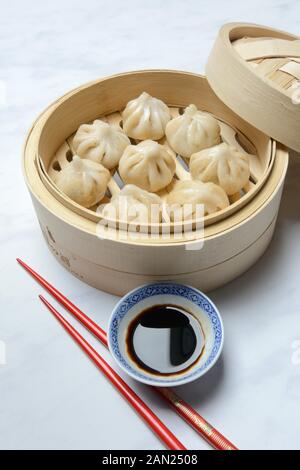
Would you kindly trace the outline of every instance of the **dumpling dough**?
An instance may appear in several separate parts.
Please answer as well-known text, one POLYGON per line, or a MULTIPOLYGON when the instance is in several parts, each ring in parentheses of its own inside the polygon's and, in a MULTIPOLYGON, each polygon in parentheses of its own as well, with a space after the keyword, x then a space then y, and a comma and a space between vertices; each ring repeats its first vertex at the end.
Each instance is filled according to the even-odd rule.
POLYGON ((247 183, 250 177, 250 168, 248 155, 242 152, 236 148, 225 143, 222 143, 211 148, 203 150, 197 153, 193 154, 190 160, 190 171, 192 178, 206 182, 213 182, 220 185, 229 196, 241 190, 247 183))
POLYGON ((101 164, 85 159, 81 159, 79 156, 75 155, 70 163, 54 176, 54 181, 56 185, 64 194, 77 203, 87 208, 91 207, 101 201, 105 194, 110 176, 110 172, 101 164))
POLYGON ((162 101, 149 95, 148 93, 143 92, 139 97, 128 102, 122 114, 124 132, 129 136, 135 139, 142 140, 148 139, 157 140, 161 138, 165 135, 165 131, 166 125, 171 118, 170 112, 168 106, 162 101))
POLYGON ((99 211, 100 213, 105 219, 118 220, 128 223, 134 222, 135 223, 159 223, 161 220, 161 214, 162 200, 158 195, 148 192, 134 185, 129 184, 124 186, 118 194, 114 195, 109 203, 102 206, 99 211))
POLYGON ((175 118, 168 123, 166 127, 166 134, 168 142, 174 151, 178 154, 189 159, 192 154, 208 147, 218 144, 220 141, 220 127, 217 120, 213 116, 198 110, 195 105, 191 104, 185 109, 184 114, 175 118))
POLYGON ((119 126, 113 126, 100 120, 96 120, 91 124, 84 124, 79 127, 74 137, 73 142, 74 150, 78 156, 100 163, 104 166, 109 169, 116 167, 125 149, 131 142, 119 126))
POLYGON ((165 200, 164 209, 168 214, 171 221, 176 221, 189 220, 198 217, 197 210, 197 205, 203 205, 204 216, 205 215, 211 214, 229 206, 229 200, 224 190, 219 186, 213 183, 203 183, 199 181, 186 180, 186 181, 177 181, 172 193, 171 191, 165 200))
POLYGON ((119 162, 119 173, 121 177, 126 184, 134 184, 148 191, 153 192, 159 191, 168 185, 172 181, 175 171, 176 164, 174 156, 171 153, 166 147, 151 140, 147 140, 135 145, 131 145, 126 148, 119 162))

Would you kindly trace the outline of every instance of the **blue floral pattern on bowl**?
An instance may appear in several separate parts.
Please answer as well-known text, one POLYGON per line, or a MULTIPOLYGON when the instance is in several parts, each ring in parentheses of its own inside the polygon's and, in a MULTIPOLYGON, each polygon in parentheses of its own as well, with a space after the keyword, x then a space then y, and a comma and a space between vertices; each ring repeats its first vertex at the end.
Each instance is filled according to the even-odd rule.
MULTIPOLYGON (((188 375, 184 375, 184 381, 196 378, 201 376, 205 370, 210 368, 220 354, 223 342, 223 326, 219 314, 214 306, 204 294, 197 290, 189 286, 171 283, 157 283, 145 285, 138 288, 124 296, 113 313, 109 330, 109 344, 113 354, 126 371, 131 375, 141 380, 145 379, 145 375, 139 372, 131 366, 121 352, 119 347, 118 336, 119 324, 128 311, 137 304, 147 298, 160 295, 169 295, 183 297, 200 307, 205 312, 209 319, 214 333, 213 346, 207 360, 188 375)), ((182 382, 182 377, 173 377, 169 379, 164 376, 163 381, 166 384, 170 383, 174 384, 182 382)), ((162 382, 161 378, 152 377, 147 375, 147 382, 151 382, 155 385, 162 382)))

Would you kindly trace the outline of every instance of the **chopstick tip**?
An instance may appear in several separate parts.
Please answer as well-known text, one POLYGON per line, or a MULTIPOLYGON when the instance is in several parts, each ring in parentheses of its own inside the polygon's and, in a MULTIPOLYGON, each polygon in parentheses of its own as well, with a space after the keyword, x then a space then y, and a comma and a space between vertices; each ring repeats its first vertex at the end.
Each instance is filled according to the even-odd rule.
POLYGON ((25 262, 21 259, 17 257, 16 260, 21 266, 27 269, 28 267, 25 262))
POLYGON ((47 299, 41 294, 38 295, 39 298, 45 306, 51 310, 52 310, 53 307, 47 299))

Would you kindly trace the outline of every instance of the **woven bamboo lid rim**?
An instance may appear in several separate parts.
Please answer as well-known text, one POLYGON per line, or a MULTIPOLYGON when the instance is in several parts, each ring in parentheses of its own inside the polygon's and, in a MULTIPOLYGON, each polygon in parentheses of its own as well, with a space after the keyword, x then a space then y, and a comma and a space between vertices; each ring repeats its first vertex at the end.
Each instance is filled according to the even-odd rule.
POLYGON ((295 35, 271 28, 248 23, 230 23, 224 25, 220 30, 206 65, 206 73, 209 84, 220 99, 230 108, 245 120, 274 139, 295 150, 300 152, 300 136, 299 132, 300 122, 300 39, 295 35))

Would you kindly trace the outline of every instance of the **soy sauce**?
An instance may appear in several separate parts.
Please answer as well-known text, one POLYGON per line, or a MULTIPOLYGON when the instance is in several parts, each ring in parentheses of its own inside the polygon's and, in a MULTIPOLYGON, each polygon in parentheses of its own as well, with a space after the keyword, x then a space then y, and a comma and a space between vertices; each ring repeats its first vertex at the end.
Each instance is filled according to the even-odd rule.
POLYGON ((183 373, 197 362, 203 353, 205 342, 204 334, 201 325, 193 314, 176 305, 157 305, 149 308, 140 313, 131 323, 128 329, 126 338, 127 352, 133 362, 140 368, 155 375, 166 376, 183 373))

